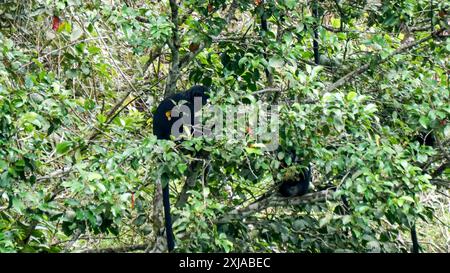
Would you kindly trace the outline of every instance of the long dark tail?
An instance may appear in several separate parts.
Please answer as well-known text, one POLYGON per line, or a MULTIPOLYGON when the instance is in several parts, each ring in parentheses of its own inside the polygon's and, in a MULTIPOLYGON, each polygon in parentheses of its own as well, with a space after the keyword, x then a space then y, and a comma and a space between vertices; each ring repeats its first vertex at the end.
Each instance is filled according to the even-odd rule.
POLYGON ((415 253, 419 253, 420 246, 418 242, 417 234, 415 225, 413 225, 410 230, 411 232, 412 248, 412 252, 415 253))
POLYGON ((319 39, 318 32, 319 14, 318 9, 318 5, 317 0, 314 0, 312 4, 312 10, 313 16, 316 22, 314 22, 313 29, 314 36, 313 43, 313 47, 315 64, 318 65, 319 63, 320 58, 319 51, 319 45, 318 41, 319 39))
POLYGON ((174 239, 172 227, 172 222, 170 210, 169 186, 168 184, 162 189, 163 197, 163 202, 165 218, 166 236, 167 237, 168 251, 171 252, 174 248, 174 239))

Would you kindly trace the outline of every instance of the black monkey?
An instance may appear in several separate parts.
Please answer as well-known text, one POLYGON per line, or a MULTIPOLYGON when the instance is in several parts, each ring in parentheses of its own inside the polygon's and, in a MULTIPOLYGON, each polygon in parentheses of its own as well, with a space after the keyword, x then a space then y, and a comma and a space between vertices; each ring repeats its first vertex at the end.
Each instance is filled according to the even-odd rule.
MULTIPOLYGON (((169 140, 172 132, 172 127, 182 116, 181 114, 177 117, 172 116, 172 109, 181 101, 185 101, 185 105, 190 109, 190 116, 189 125, 193 128, 197 123, 194 117, 195 110, 200 110, 198 109, 194 109, 194 98, 201 98, 201 107, 206 104, 209 97, 207 93, 208 88, 198 85, 192 87, 184 92, 177 93, 164 99, 157 108, 153 118, 153 134, 157 136, 157 139, 162 139, 169 140)), ((165 220, 165 224, 168 249, 169 252, 174 249, 174 239, 172 227, 172 222, 170 210, 169 185, 167 184, 162 189, 165 220)))
POLYGON ((176 117, 172 116, 172 110, 180 101, 184 101, 187 103, 183 104, 188 107, 190 111, 190 124, 195 126, 194 111, 200 109, 194 109, 194 98, 201 98, 202 102, 201 106, 205 105, 208 99, 207 88, 203 86, 197 85, 192 87, 184 92, 177 93, 170 96, 166 98, 161 102, 157 108, 153 118, 153 134, 157 136, 158 139, 170 139, 172 127, 182 116, 176 117))
POLYGON ((420 132, 416 135, 414 137, 412 140, 412 141, 416 141, 420 143, 420 145, 428 146, 433 147, 435 146, 436 140, 434 135, 432 131, 430 132, 420 132))
POLYGON ((279 191, 282 196, 286 197, 301 196, 307 193, 308 191, 311 180, 311 166, 307 166, 309 167, 305 170, 300 171, 300 173, 297 173, 294 177, 290 177, 284 180, 283 181, 279 188, 279 191))
MULTIPOLYGON (((284 153, 289 156, 289 160, 295 164, 288 166, 287 162, 281 162, 280 168, 283 169, 283 178, 280 180, 282 181, 278 189, 279 192, 282 196, 287 197, 301 196, 307 193, 312 179, 312 169, 311 164, 307 161, 305 161, 302 157, 297 155, 295 151, 289 149, 286 151, 285 149, 284 153)), ((283 149, 280 150, 283 152, 283 149)))

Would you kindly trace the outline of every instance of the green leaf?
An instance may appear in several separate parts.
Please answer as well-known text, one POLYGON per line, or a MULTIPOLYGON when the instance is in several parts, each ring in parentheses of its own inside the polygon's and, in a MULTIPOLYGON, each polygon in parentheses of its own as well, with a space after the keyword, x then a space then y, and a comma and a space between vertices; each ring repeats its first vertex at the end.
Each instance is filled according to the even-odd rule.
POLYGON ((21 211, 25 209, 26 208, 23 202, 18 198, 14 197, 12 201, 12 204, 13 208, 19 211, 21 211))
POLYGON ((107 120, 107 116, 103 114, 101 114, 101 113, 97 115, 97 120, 101 123, 105 123, 107 120))
POLYGON ((102 175, 100 173, 96 172, 88 172, 84 175, 86 175, 86 177, 89 181, 100 180, 102 179, 102 175))
POLYGON ((64 31, 68 33, 71 33, 72 27, 70 23, 66 21, 64 21, 60 26, 58 29, 58 32, 60 32, 64 31))
POLYGON ((322 66, 315 66, 312 70, 310 76, 311 79, 317 78, 316 77, 320 71, 321 71, 325 68, 322 66))
POLYGON ((0 159, 0 170, 6 170, 8 167, 8 163, 5 161, 0 159))
POLYGON ((411 202, 409 203, 414 203, 414 199, 410 196, 404 196, 400 197, 401 200, 411 202))
POLYGON ((331 21, 332 26, 335 28, 339 28, 341 23, 340 19, 338 18, 334 19, 336 18, 332 18, 331 21))
MULTIPOLYGON (((103 183, 99 183, 98 182, 97 187, 102 193, 105 193, 107 190, 105 186, 106 185, 101 184, 103 183)), ((97 179, 101 179, 101 176, 100 174, 100 178, 97 179)))
POLYGON ((367 105, 364 108, 365 111, 371 114, 376 112, 377 110, 377 106, 375 104, 371 103, 367 105))
POLYGON ((352 91, 351 93, 350 91, 347 95, 347 99, 348 101, 352 101, 357 95, 357 93, 352 91))
POLYGON ((34 125, 39 128, 40 127, 42 126, 40 119, 43 119, 40 115, 34 112, 29 112, 25 114, 24 114, 21 119, 23 123, 27 122, 34 125))
POLYGON ((187 167, 187 165, 183 163, 182 164, 178 164, 177 166, 178 170, 180 173, 184 173, 186 171, 187 167))
POLYGON ((428 117, 424 116, 421 116, 419 120, 420 125, 426 129, 428 128, 428 125, 430 121, 428 117))
POLYGON ((343 215, 342 221, 344 225, 345 225, 351 222, 351 216, 349 215, 345 215, 344 217, 343 215))
MULTIPOLYGON (((101 49, 100 48, 93 45, 88 47, 88 52, 93 55, 95 55, 101 52, 101 49)), ((148 55, 147 57, 149 58, 148 55)))
POLYGON ((57 143, 56 150, 58 154, 63 154, 67 152, 67 150, 68 152, 71 146, 72 148, 73 143, 69 141, 66 141, 62 142, 58 144, 57 143))
POLYGON ((275 68, 279 68, 283 67, 284 63, 283 59, 279 58, 281 57, 275 56, 271 58, 270 57, 269 64, 267 64, 271 67, 275 68))
POLYGON ((261 150, 256 148, 246 147, 245 150, 248 154, 261 154, 261 150))
POLYGON ((324 217, 319 220, 319 227, 322 227, 328 224, 330 221, 331 220, 330 217, 326 216, 328 217, 324 217))
POLYGON ((297 0, 285 0, 284 3, 288 9, 293 9, 296 5, 297 4, 297 0))
POLYGON ((444 129, 443 132, 443 133, 445 137, 446 138, 450 138, 450 124, 447 124, 444 129))

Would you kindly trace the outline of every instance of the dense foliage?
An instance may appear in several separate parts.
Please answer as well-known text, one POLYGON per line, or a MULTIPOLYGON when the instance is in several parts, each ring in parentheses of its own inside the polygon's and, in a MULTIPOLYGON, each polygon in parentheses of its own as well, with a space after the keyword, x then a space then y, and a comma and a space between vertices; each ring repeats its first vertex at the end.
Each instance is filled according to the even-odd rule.
POLYGON ((409 230, 416 222, 423 251, 449 252, 450 119, 449 58, 450 49, 449 24, 450 4, 446 1, 412 0, 317 0, 319 19, 311 11, 312 1, 236 0, 120 1, 108 0, 27 0, 0 2, 0 252, 123 251, 152 251, 161 243, 157 184, 171 183, 173 203, 184 197, 173 209, 178 252, 343 252, 408 252, 411 247, 409 230), (253 105, 263 102, 279 106, 280 150, 266 153, 250 133, 238 138, 193 138, 180 143, 156 140, 152 133, 152 112, 163 97, 174 90, 182 90, 199 83, 212 89, 210 103, 224 109, 230 106, 253 105), (310 161, 313 168, 313 187, 308 195, 290 199, 272 195, 275 186, 292 169, 281 166, 297 166, 288 151, 295 151, 303 162, 310 161), (314 65, 313 29, 318 31, 321 58, 318 66, 314 65), (424 136, 433 136, 434 146, 422 145, 424 136), (183 191, 186 177, 194 181, 189 191, 183 191), (268 31, 261 29, 261 17, 268 22, 268 31), (342 196, 347 200, 344 214, 342 196))

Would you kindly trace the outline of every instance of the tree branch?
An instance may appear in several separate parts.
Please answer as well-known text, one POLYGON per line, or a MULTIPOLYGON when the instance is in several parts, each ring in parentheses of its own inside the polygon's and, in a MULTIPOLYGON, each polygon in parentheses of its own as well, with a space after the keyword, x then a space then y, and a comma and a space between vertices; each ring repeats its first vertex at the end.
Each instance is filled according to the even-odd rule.
POLYGON ((238 208, 233 210, 226 215, 220 218, 216 223, 224 223, 245 218, 260 211, 270 207, 279 207, 294 206, 314 202, 319 202, 328 199, 329 195, 334 190, 330 189, 327 189, 322 191, 317 192, 309 193, 305 195, 297 197, 292 197, 288 198, 275 195, 271 195, 261 200, 255 202, 243 208, 238 208))
POLYGON ((79 252, 81 253, 121 253, 135 251, 141 250, 145 250, 146 249, 148 245, 146 244, 140 244, 136 245, 126 246, 114 248, 93 249, 83 250, 79 252))
MULTIPOLYGON (((188 192, 190 190, 194 187, 199 173, 200 167, 202 166, 201 161, 193 161, 189 166, 189 172, 188 170, 189 175, 186 179, 186 181, 184 185, 177 201, 175 205, 178 208, 182 208, 186 203, 190 195, 188 192)), ((174 221, 177 219, 175 218, 172 220, 174 221)))
POLYGON ((272 92, 279 92, 283 91, 279 88, 274 88, 268 87, 270 88, 267 88, 253 92, 252 95, 263 94, 263 93, 272 92))
POLYGON ((171 51, 172 58, 167 80, 166 84, 164 97, 168 97, 176 92, 176 83, 179 77, 180 73, 180 53, 179 55, 180 43, 179 30, 178 5, 175 0, 170 0, 171 20, 173 25, 172 30, 172 38, 168 42, 169 47, 171 51))
POLYGON ((37 182, 39 182, 52 179, 55 178, 63 176, 66 174, 70 173, 73 168, 74 167, 65 167, 61 169, 59 169, 47 175, 38 177, 36 179, 37 182))

